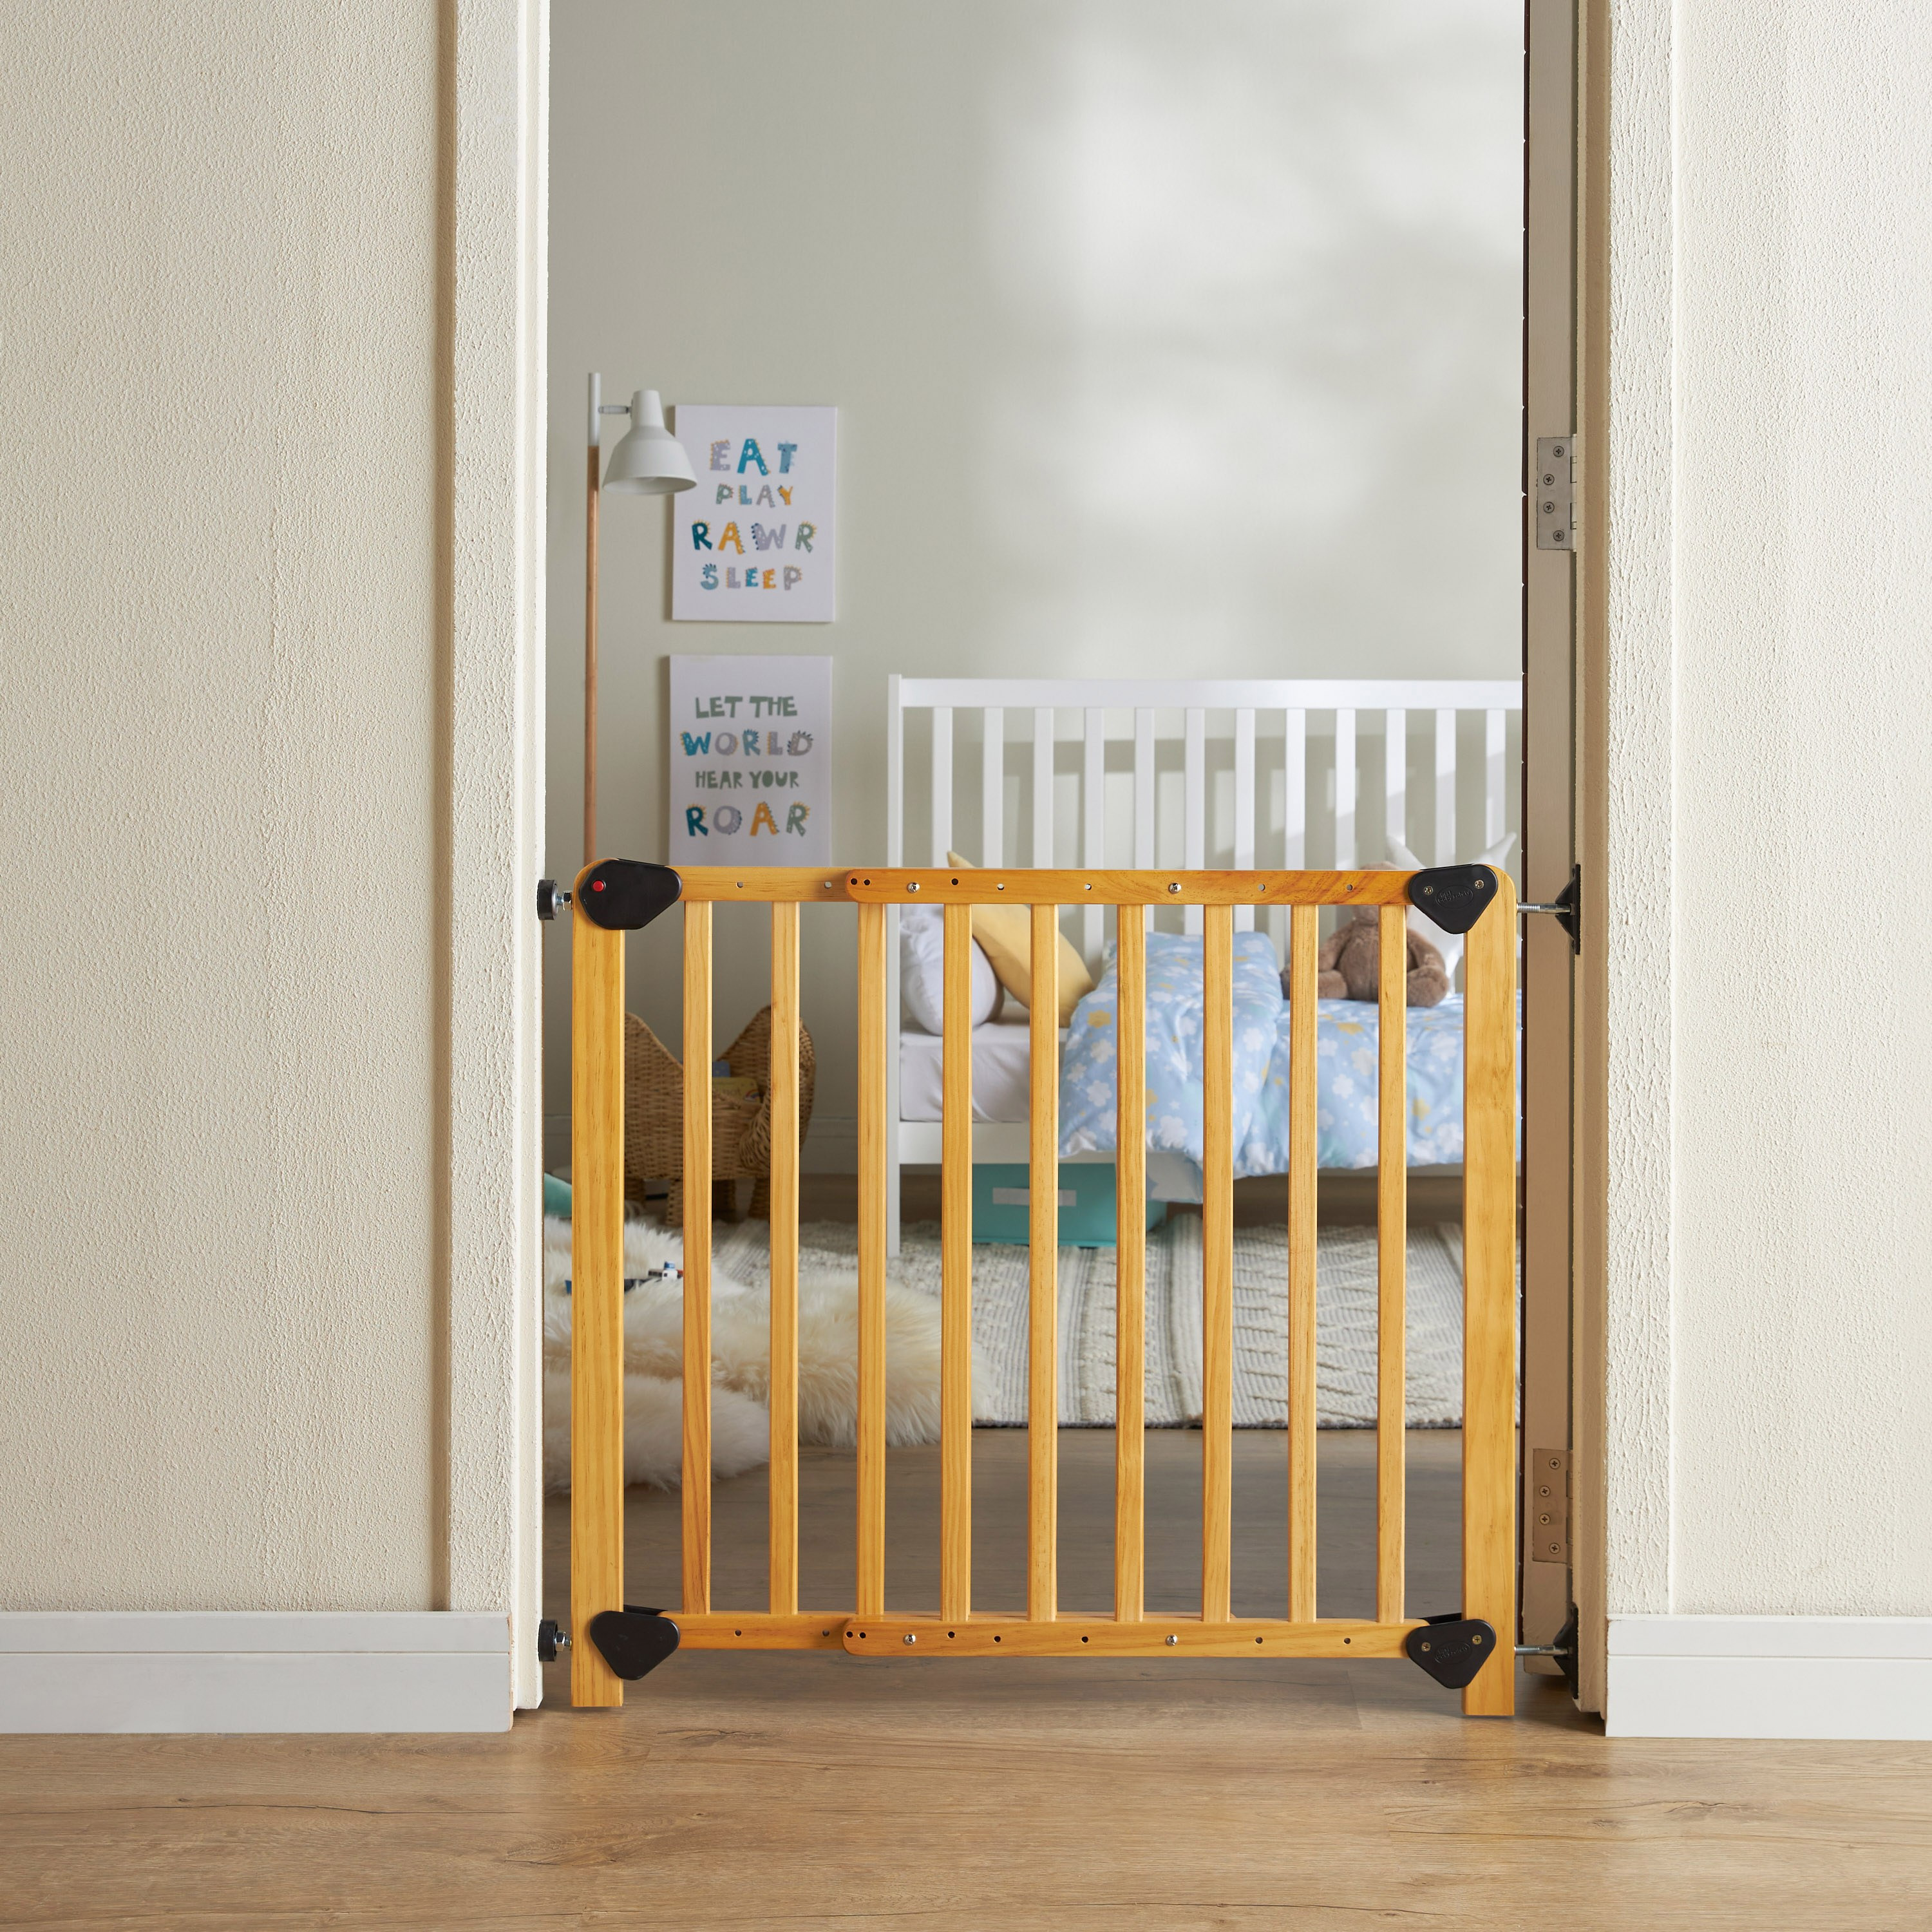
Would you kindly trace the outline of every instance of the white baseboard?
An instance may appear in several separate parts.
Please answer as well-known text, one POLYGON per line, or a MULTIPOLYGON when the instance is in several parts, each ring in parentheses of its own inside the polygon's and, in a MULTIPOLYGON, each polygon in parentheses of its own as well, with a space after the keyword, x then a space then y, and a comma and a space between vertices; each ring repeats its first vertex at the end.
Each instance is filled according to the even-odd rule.
POLYGON ((0 1733, 442 1732, 507 1730, 514 1702, 507 1616, 454 1612, 124 1612, 0 1613, 0 1733))
POLYGON ((1932 1618, 1657 1616, 1612 1617, 1609 1622, 1605 1731, 1610 1736, 1783 1739, 1932 1740, 1932 1618))

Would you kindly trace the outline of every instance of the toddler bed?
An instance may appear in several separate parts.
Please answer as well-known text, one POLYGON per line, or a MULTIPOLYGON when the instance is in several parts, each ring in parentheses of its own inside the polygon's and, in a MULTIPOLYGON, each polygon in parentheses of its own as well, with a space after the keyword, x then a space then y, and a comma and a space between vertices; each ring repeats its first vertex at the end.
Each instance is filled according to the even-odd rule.
MULTIPOLYGON (((1515 842, 1521 699, 1518 680, 913 680, 892 678, 889 692, 889 863, 962 864, 954 828, 978 820, 980 862, 995 866, 1349 868, 1386 859, 1406 868, 1481 860, 1506 868, 1515 842)), ((1148 1184, 1154 1198, 1199 1199, 1199 908, 1156 914, 1148 935, 1148 1184)), ((1082 907, 1062 912, 1061 1157, 1108 1162, 1114 1158, 1111 913, 1082 907)), ((1236 913, 1236 1174, 1286 1171, 1287 1010, 1279 981, 1283 913, 1236 913)), ((936 908, 900 914, 902 932, 890 952, 898 989, 890 1226, 896 1231, 898 1168, 940 1161, 941 1124, 936 908)), ((1322 1000, 1318 1022, 1318 1161, 1325 1168, 1368 1168, 1375 1163, 1377 1010, 1372 1001, 1322 1000)), ((974 1160, 1025 1163, 1029 1027, 988 957, 975 954, 974 1160)), ((1408 1009, 1409 1164, 1454 1166, 1462 1160, 1461 998, 1455 989, 1438 1006, 1408 1009)))

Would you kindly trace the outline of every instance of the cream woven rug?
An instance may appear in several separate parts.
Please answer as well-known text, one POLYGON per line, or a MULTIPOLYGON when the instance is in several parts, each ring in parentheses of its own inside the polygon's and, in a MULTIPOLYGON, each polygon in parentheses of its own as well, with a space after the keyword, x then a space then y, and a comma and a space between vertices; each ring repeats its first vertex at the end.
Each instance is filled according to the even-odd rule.
MULTIPOLYGON (((1317 1348, 1318 1420, 1322 1427, 1371 1427, 1376 1408, 1376 1238, 1372 1228, 1323 1228, 1318 1234, 1317 1348)), ((1147 1421, 1150 1426, 1180 1426, 1198 1421, 1202 1410, 1201 1220, 1181 1214, 1149 1234, 1147 1246, 1147 1421)), ((1407 1268, 1408 1426, 1456 1427, 1461 1418, 1461 1228, 1451 1224, 1411 1228, 1407 1268)), ((1281 1428, 1286 1425, 1286 1234, 1278 1226, 1234 1230, 1234 1426, 1281 1428)), ((1061 1248, 1059 1253, 1060 1412, 1063 1425, 1112 1426, 1114 1419, 1114 1250, 1061 1248)), ((1016 1426, 1027 1421, 1028 1251, 1019 1245, 976 1244, 973 1251, 974 1330, 994 1375, 992 1420, 1016 1426)), ((737 1279, 764 1287, 769 1282, 769 1225, 750 1220, 715 1228, 715 1263, 737 1279)), ((940 1286, 940 1231, 934 1222, 907 1226, 901 1255, 888 1267, 894 1278, 938 1298, 940 1286)), ((856 1227, 820 1222, 800 1228, 802 1270, 845 1273, 856 1270, 856 1227)))

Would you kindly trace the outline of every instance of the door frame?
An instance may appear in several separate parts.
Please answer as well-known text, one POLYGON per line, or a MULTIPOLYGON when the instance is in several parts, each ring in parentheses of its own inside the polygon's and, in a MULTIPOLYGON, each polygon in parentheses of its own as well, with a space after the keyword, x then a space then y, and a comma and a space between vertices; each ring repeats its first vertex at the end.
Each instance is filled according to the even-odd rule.
MULTIPOLYGON (((1572 438, 1566 457, 1574 461, 1577 388, 1576 0, 1526 0, 1522 575, 1524 704, 1522 824, 1524 899, 1550 904, 1568 886, 1577 856, 1575 548, 1538 547, 1538 440, 1572 438)), ((1553 917, 1533 915, 1524 921, 1522 1090, 1520 1488, 1518 1510, 1520 1640, 1528 1645, 1549 1645, 1564 1625, 1574 1598, 1570 1565, 1548 1559, 1546 1533, 1539 1549, 1537 1481, 1550 1479, 1549 1453, 1573 1459, 1574 1156, 1577 960, 1568 935, 1553 917)), ((1554 1661, 1539 1658, 1529 1667, 1554 1673, 1554 1661)))

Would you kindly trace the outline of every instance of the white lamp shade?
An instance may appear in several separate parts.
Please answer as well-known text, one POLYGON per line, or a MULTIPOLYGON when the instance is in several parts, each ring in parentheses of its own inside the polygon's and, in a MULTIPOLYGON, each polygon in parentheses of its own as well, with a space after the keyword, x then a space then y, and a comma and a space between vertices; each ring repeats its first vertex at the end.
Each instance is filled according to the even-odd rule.
POLYGON ((685 450, 665 427, 662 404, 657 391, 634 392, 630 408, 632 426, 612 451, 602 485, 605 490, 650 494, 670 494, 694 487, 695 476, 685 450))

